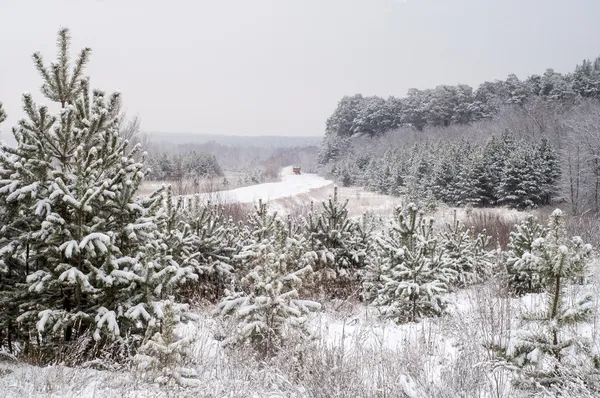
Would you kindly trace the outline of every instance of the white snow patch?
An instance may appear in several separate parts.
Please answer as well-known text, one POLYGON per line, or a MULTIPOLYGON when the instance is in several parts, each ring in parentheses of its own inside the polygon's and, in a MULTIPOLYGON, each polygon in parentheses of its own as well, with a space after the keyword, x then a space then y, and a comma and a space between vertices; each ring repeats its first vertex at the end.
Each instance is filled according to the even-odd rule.
POLYGON ((226 191, 221 191, 200 195, 201 198, 207 200, 216 200, 221 203, 255 203, 261 200, 265 202, 282 198, 290 197, 309 192, 309 191, 331 185, 333 182, 315 174, 305 174, 295 175, 292 170, 291 166, 281 169, 280 176, 281 181, 277 182, 259 184, 226 191))

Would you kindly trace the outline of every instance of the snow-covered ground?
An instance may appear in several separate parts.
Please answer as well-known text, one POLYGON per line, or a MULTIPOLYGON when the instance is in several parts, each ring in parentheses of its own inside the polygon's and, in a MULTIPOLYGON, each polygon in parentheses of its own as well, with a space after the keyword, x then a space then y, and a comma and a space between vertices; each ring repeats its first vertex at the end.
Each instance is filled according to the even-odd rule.
MULTIPOLYGON (((113 397, 224 397, 237 398, 332 397, 336 398, 373 397, 425 398, 430 397, 489 397, 506 398, 515 396, 509 385, 508 373, 500 369, 493 370, 489 365, 490 356, 482 344, 504 339, 524 308, 541 305, 544 295, 531 295, 514 299, 498 297, 497 286, 482 285, 448 295, 452 303, 449 314, 440 318, 426 319, 419 323, 397 325, 380 319, 375 308, 357 303, 341 302, 325 302, 323 311, 314 314, 311 320, 317 339, 302 351, 285 351, 268 364, 255 360, 248 351, 226 352, 217 339, 218 324, 210 315, 211 308, 197 309, 200 320, 181 326, 179 333, 193 338, 191 361, 186 366, 195 369, 199 375, 200 385, 189 388, 159 386, 141 372, 99 370, 58 366, 36 367, 20 363, 0 361, 0 396, 45 398, 74 397, 96 398, 113 397)), ((595 325, 584 332, 594 341, 600 334, 595 325)), ((589 286, 597 295, 600 286, 594 284, 589 286)))
POLYGON ((321 188, 332 184, 333 182, 315 174, 303 173, 299 175, 294 174, 291 166, 282 169, 280 173, 280 181, 276 182, 259 184, 225 191, 219 191, 200 195, 203 199, 214 201, 221 203, 255 203, 259 201, 268 202, 275 200, 294 196, 306 193, 312 190, 321 188))

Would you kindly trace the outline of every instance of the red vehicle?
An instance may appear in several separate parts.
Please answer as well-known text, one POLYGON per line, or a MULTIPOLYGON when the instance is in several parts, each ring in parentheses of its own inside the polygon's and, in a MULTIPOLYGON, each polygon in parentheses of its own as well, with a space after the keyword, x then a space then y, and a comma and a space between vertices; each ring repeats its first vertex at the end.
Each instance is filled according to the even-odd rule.
POLYGON ((300 167, 293 167, 293 172, 294 174, 299 175, 301 174, 301 170, 300 167))

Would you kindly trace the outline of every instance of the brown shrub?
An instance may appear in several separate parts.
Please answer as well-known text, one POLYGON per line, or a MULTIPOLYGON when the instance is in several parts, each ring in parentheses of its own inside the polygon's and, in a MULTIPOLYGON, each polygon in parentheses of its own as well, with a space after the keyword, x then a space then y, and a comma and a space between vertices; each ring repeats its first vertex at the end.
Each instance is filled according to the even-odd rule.
POLYGON ((476 210, 467 215, 465 222, 466 228, 472 228, 475 233, 488 234, 492 239, 492 244, 499 246, 502 250, 506 250, 509 242, 510 234, 514 227, 514 225, 520 221, 515 217, 506 217, 498 213, 494 213, 483 210, 476 210))

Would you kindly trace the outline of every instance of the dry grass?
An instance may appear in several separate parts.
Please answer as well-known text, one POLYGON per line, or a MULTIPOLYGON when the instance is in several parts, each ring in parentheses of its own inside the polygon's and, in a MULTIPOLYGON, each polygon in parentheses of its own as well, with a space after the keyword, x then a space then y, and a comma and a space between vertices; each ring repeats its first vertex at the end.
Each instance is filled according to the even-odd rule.
POLYGON ((492 212, 485 209, 478 209, 467 215, 464 220, 466 226, 473 229, 476 234, 486 234, 491 236, 493 244, 494 243, 503 250, 506 250, 510 239, 510 233, 514 228, 515 224, 518 224, 524 216, 524 214, 520 217, 514 214, 506 215, 499 212, 492 212))
MULTIPOLYGON (((0 362, 0 390, 5 397, 239 397, 353 398, 358 397, 395 398, 520 397, 510 386, 510 375, 501 369, 492 370, 490 363, 495 355, 486 349, 486 345, 505 345, 516 323, 521 305, 535 303, 535 298, 510 299, 503 295, 501 283, 492 282, 453 294, 449 297, 455 304, 448 315, 414 324, 396 325, 379 321, 376 309, 356 303, 342 302, 324 302, 324 310, 311 320, 317 339, 303 344, 292 341, 274 358, 266 362, 258 359, 244 349, 232 352, 224 350, 215 338, 216 322, 208 314, 212 307, 205 308, 200 314, 201 319, 178 330, 194 340, 190 360, 185 366, 195 369, 199 375, 199 386, 191 388, 157 385, 143 373, 126 369, 116 372, 58 366, 40 368, 17 363, 0 362)), ((589 287, 598 293, 596 281, 589 287)), ((596 337, 599 330, 594 326, 591 332, 596 337)))

